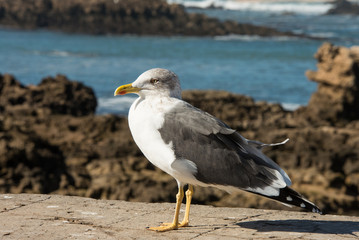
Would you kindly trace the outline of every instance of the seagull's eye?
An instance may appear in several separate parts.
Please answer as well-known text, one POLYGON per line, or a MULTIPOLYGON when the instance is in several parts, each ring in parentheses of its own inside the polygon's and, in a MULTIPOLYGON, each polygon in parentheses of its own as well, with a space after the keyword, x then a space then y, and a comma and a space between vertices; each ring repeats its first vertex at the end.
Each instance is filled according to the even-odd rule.
POLYGON ((150 81, 151 84, 155 84, 159 82, 159 79, 155 78, 151 78, 150 81))

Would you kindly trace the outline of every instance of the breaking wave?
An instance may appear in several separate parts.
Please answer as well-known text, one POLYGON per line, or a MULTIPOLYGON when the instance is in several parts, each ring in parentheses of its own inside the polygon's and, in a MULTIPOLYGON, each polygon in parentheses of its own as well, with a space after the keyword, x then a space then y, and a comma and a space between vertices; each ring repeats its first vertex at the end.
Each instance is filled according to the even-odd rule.
POLYGON ((98 99, 98 103, 97 114, 104 114, 111 113, 123 115, 127 116, 130 107, 136 98, 137 97, 124 96, 120 96, 122 97, 101 98, 98 99))
POLYGON ((175 3, 184 5, 185 7, 196 8, 220 8, 228 10, 250 11, 276 13, 280 14, 289 13, 299 14, 318 15, 324 14, 333 7, 333 3, 322 1, 313 2, 309 1, 263 1, 246 1, 224 0, 202 0, 198 1, 176 0, 168 0, 169 3, 175 3))
POLYGON ((230 34, 228 35, 220 36, 216 36, 214 39, 218 41, 246 41, 250 42, 257 41, 267 41, 265 40, 272 41, 290 41, 298 39, 297 37, 285 36, 274 36, 264 37, 256 35, 244 35, 230 34))

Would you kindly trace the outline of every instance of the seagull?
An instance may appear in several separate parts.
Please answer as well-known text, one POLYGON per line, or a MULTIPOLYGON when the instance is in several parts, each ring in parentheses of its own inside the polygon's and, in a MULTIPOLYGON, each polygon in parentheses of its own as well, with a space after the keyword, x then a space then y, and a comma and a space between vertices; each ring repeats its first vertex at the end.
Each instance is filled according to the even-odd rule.
POLYGON ((127 84, 119 87, 115 90, 114 95, 122 95, 130 93, 134 93, 139 96, 133 103, 130 108, 128 117, 129 127, 134 140, 146 158, 153 164, 176 179, 178 186, 178 192, 176 196, 176 207, 173 222, 169 223, 164 223, 157 227, 151 227, 147 229, 162 232, 188 226, 191 200, 194 191, 193 186, 214 187, 230 192, 242 190, 263 196, 280 202, 288 206, 297 206, 322 215, 322 211, 317 206, 289 187, 291 183, 289 176, 272 160, 261 151, 264 147, 280 145, 286 143, 288 139, 280 143, 266 144, 256 141, 248 140, 217 118, 189 104, 181 99, 181 88, 179 79, 175 73, 169 70, 160 68, 154 68, 143 73, 131 84, 127 84), (180 205, 186 195, 186 207, 183 221, 179 222, 180 205), (188 184, 188 189, 185 193, 183 188, 188 184))

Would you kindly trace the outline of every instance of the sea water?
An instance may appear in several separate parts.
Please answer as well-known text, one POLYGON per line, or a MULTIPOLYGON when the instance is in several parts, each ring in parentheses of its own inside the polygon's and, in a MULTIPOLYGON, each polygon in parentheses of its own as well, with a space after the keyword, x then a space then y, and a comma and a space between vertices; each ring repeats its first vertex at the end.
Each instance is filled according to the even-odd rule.
MULTIPOLYGON (((179 37, 131 36, 127 35, 117 36, 110 35, 98 36, 79 34, 70 34, 40 30, 35 31, 0 29, 0 73, 11 73, 25 85, 39 83, 43 77, 63 74, 72 80, 77 80, 93 88, 99 103, 97 114, 110 113, 126 114, 135 96, 112 97, 114 90, 120 85, 132 82, 145 70, 156 67, 172 69, 180 78, 183 89, 213 89, 248 95, 259 101, 277 102, 290 109, 306 104, 317 86, 305 77, 305 71, 309 69, 316 70, 316 61, 313 57, 319 46, 325 41, 330 41, 336 44, 346 46, 359 45, 359 16, 326 16, 322 14, 330 8, 326 2, 317 3, 315 9, 307 10, 311 3, 293 2, 288 5, 269 5, 265 1, 255 7, 233 7, 234 1, 211 1, 223 5, 221 9, 189 8, 189 12, 200 12, 224 20, 230 19, 241 22, 273 27, 280 30, 301 33, 322 39, 287 37, 267 37, 234 35, 211 37, 179 37)), ((208 1, 181 1, 182 4, 191 5, 208 3, 208 1)))

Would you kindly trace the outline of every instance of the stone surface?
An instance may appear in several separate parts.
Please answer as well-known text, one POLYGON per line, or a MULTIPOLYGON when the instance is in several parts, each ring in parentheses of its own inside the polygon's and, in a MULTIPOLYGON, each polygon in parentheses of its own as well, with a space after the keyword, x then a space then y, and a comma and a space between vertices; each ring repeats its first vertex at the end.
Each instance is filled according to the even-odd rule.
POLYGON ((359 239, 359 217, 355 217, 332 215, 323 215, 285 211, 259 210, 244 208, 219 208, 192 204, 190 218, 190 227, 182 228, 174 231, 159 233, 147 230, 146 227, 159 225, 162 221, 171 221, 174 213, 174 203, 134 203, 122 201, 106 200, 98 200, 86 198, 54 195, 10 194, 0 194, 0 236, 1 240, 18 239, 35 239, 40 240, 55 239, 152 239, 295 239, 359 239))

